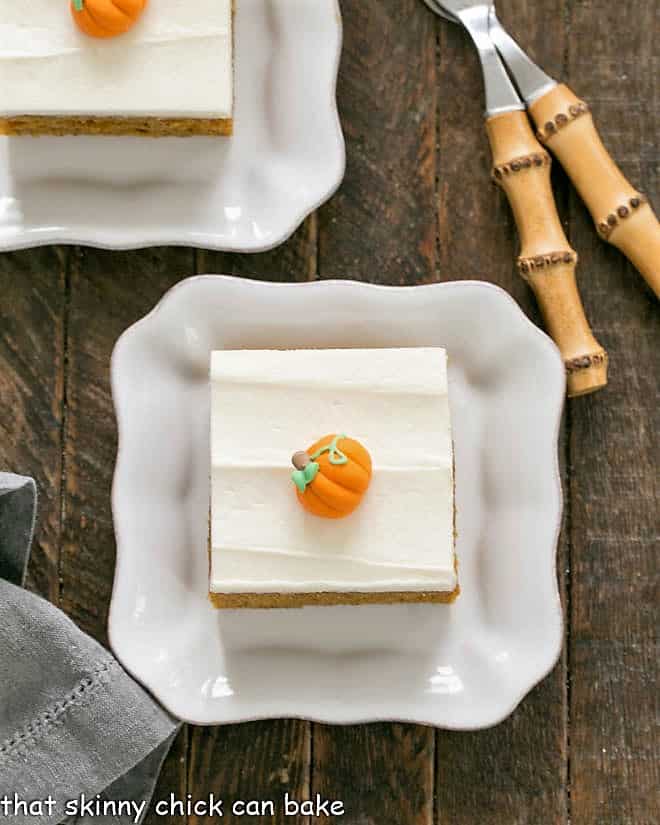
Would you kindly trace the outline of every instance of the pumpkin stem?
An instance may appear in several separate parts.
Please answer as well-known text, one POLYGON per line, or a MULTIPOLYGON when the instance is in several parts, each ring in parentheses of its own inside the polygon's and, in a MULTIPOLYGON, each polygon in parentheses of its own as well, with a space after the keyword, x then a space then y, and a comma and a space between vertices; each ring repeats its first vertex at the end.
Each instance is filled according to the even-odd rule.
POLYGON ((84 0, 73 0, 73 5, 75 10, 79 12, 81 12, 83 9, 84 4, 84 0))
POLYGON ((292 459, 292 463, 294 467, 298 470, 303 470, 310 463, 311 459, 306 451, 298 451, 293 454, 292 459))

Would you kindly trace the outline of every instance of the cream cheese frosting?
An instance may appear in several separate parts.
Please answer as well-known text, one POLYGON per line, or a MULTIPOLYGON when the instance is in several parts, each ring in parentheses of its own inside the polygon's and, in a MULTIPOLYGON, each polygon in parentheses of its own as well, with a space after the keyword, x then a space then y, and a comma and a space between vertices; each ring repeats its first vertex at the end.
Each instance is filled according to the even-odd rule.
POLYGON ((453 520, 453 464, 445 350, 435 348, 359 350, 219 351, 211 354, 211 593, 255 593, 452 591, 455 587, 453 520), (358 439, 371 454, 374 476, 361 504, 349 517, 337 520, 322 519, 305 511, 298 502, 291 479, 291 454, 336 431, 358 439))
POLYGON ((92 38, 82 33, 72 22, 67 0, 0 0, 0 116, 9 117, 22 115, 171 117, 230 118, 233 107, 232 0, 151 0, 134 27, 127 33, 107 40, 92 38))

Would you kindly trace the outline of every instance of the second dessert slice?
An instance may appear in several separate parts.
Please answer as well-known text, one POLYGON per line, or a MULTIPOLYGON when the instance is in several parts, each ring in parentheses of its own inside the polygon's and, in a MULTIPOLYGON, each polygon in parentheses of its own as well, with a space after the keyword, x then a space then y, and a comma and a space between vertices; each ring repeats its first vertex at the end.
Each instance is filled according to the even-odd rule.
POLYGON ((31 0, 27 2, 0 0, 0 135, 112 135, 159 136, 231 135, 233 122, 233 45, 231 0, 66 0, 31 0))

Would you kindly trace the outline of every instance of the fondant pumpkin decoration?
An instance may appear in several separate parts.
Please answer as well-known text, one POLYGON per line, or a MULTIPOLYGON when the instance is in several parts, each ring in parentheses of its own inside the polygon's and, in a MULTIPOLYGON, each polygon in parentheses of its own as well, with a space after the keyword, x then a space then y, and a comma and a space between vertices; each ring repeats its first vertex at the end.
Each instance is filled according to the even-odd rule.
POLYGON ((307 450, 296 452, 291 459, 295 469, 292 475, 299 501, 307 511, 321 517, 337 519, 348 515, 356 509, 369 485, 372 473, 371 456, 361 443, 344 435, 331 434, 320 439, 307 450))
POLYGON ((125 33, 136 23, 146 5, 148 0, 71 0, 71 12, 76 25, 87 35, 97 38, 110 38, 125 33))

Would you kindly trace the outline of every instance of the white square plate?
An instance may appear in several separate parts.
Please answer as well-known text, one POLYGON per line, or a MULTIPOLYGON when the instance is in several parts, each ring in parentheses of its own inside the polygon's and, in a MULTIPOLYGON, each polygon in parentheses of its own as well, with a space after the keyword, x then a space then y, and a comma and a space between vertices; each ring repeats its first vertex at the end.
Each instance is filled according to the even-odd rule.
POLYGON ((235 134, 232 138, 46 137, 0 137, 0 251, 54 243, 71 243, 110 248, 132 248, 159 244, 186 245, 251 253, 278 245, 337 188, 344 174, 344 145, 336 107, 335 89, 341 44, 341 22, 337 0, 240 0, 235 7, 235 134))
POLYGON ((557 463, 557 437, 565 386, 563 365, 554 344, 530 323, 510 297, 496 287, 476 281, 413 287, 381 287, 351 282, 273 285, 221 276, 204 276, 181 281, 151 313, 121 335, 112 358, 112 383, 119 428, 119 448, 113 491, 117 565, 109 622, 110 643, 121 662, 176 716, 202 725, 268 717, 297 716, 338 723, 386 719, 410 720, 450 728, 476 728, 500 722, 552 667, 561 649, 562 621, 554 564, 561 513, 561 493, 557 463), (455 444, 459 577, 463 593, 453 605, 409 605, 305 608, 301 610, 214 611, 207 599, 207 540, 209 452, 209 352, 222 348, 387 347, 443 346, 450 357, 450 397, 455 444))

